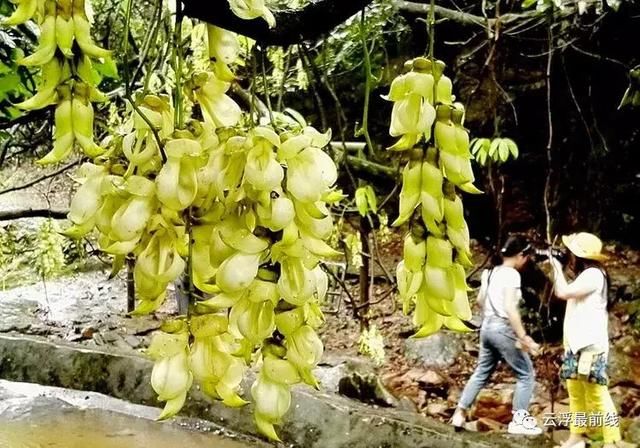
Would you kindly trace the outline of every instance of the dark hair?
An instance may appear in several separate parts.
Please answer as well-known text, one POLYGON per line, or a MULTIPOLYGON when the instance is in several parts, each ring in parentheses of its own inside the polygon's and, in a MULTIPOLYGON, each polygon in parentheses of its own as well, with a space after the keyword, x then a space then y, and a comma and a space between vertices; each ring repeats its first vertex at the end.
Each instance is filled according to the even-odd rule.
POLYGON ((520 253, 527 254, 532 251, 532 247, 529 242, 527 238, 521 235, 512 235, 507 238, 505 243, 501 249, 500 254, 504 257, 511 257, 516 255, 520 253))
POLYGON ((578 275, 585 270, 589 268, 595 268, 601 271, 603 275, 608 286, 610 279, 608 271, 600 261, 582 258, 572 254, 574 258, 574 265, 575 275, 578 275))
POLYGON ((576 276, 585 270, 589 268, 596 268, 603 274, 605 281, 603 292, 606 296, 607 300, 607 310, 609 310, 613 300, 613 296, 608 293, 610 282, 610 277, 608 271, 600 261, 587 259, 579 257, 571 253, 574 260, 573 269, 576 276))

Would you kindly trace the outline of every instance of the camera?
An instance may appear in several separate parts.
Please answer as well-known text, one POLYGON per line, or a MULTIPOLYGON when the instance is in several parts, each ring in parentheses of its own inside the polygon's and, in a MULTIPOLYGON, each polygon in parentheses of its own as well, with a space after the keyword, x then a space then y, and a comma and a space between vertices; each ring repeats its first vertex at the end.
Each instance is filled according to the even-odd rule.
POLYGON ((566 251, 558 248, 550 247, 544 248, 534 248, 532 254, 532 260, 537 263, 543 262, 547 260, 549 252, 551 252, 551 255, 559 260, 563 265, 568 261, 568 256, 566 251))

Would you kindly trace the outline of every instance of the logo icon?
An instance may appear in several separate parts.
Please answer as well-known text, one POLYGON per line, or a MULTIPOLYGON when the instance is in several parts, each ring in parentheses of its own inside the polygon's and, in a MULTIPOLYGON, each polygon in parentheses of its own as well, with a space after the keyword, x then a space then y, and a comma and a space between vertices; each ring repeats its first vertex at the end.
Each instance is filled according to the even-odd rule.
POLYGON ((536 419, 530 415, 528 411, 524 410, 518 410, 513 413, 513 422, 518 425, 522 425, 525 429, 534 429, 537 425, 536 419))

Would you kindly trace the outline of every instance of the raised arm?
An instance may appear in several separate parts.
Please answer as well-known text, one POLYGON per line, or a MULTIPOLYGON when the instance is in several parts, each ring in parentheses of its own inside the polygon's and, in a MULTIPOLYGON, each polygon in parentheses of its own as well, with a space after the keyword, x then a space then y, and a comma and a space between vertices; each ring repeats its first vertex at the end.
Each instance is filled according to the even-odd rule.
POLYGON ((557 297, 563 300, 576 299, 581 299, 592 293, 597 289, 592 282, 585 281, 586 277, 582 275, 577 278, 574 282, 568 283, 564 275, 562 264, 555 257, 550 257, 554 282, 554 290, 556 297, 557 297))

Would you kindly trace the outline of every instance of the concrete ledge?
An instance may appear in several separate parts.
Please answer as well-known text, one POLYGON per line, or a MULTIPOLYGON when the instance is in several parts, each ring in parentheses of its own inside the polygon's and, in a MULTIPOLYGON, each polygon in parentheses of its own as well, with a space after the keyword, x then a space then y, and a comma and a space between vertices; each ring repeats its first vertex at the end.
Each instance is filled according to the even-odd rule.
MULTIPOLYGON (((551 442, 542 438, 529 439, 525 438, 464 432, 456 433, 448 426, 415 414, 388 409, 380 410, 339 397, 300 387, 294 389, 292 407, 278 431, 284 442, 293 446, 316 448, 376 448, 436 448, 543 447, 552 446, 551 442)), ((136 354, 125 354, 85 349, 70 345, 54 344, 34 337, 0 335, 0 378, 12 381, 28 382, 73 389, 97 392, 139 404, 159 406, 149 382, 152 362, 136 354)), ((194 388, 181 414, 208 420, 239 433, 250 435, 257 435, 250 406, 240 409, 231 409, 210 400, 194 388)))
MULTIPOLYGON (((77 435, 79 431, 91 426, 91 437, 103 438, 124 437, 133 444, 131 439, 139 436, 150 437, 152 441, 165 440, 164 435, 182 437, 187 437, 186 446, 217 446, 218 442, 223 442, 225 447, 234 448, 248 447, 261 448, 268 448, 272 445, 255 438, 230 432, 225 428, 205 420, 180 416, 168 421, 160 422, 155 421, 161 412, 159 408, 135 404, 98 393, 29 383, 0 380, 0 423, 22 421, 29 424, 31 419, 45 419, 45 428, 52 426, 51 419, 66 423, 70 417, 72 427, 65 429, 77 435), (84 426, 77 421, 80 416, 84 426)), ((33 442, 24 440, 24 444, 10 446, 15 448, 34 447, 33 442)), ((42 426, 35 430, 41 434, 48 433, 42 426)), ((6 440, 0 429, 0 445, 6 440)), ((52 445, 60 447, 60 439, 52 445)), ((24 434, 28 437, 34 434, 24 434)), ((76 441, 73 446, 79 446, 76 441)), ((171 446, 169 443, 161 446, 171 446)))

